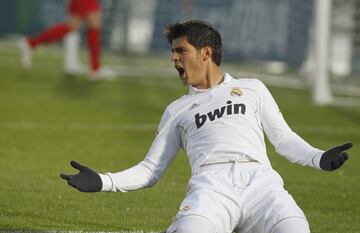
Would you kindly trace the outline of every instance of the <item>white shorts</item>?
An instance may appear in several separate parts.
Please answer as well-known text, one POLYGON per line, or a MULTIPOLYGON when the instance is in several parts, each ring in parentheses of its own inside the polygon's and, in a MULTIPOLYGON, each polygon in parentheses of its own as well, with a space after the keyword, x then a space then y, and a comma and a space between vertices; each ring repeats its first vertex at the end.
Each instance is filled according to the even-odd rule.
POLYGON ((272 233, 278 224, 289 218, 299 218, 305 221, 307 226, 306 218, 304 214, 292 197, 283 187, 283 181, 279 174, 271 168, 268 168, 256 162, 248 163, 231 163, 208 165, 200 168, 198 173, 191 178, 188 185, 188 192, 179 210, 167 232, 169 233, 176 232, 177 225, 185 217, 193 217, 207 222, 212 229, 210 232, 223 233, 239 232, 243 233, 272 233))

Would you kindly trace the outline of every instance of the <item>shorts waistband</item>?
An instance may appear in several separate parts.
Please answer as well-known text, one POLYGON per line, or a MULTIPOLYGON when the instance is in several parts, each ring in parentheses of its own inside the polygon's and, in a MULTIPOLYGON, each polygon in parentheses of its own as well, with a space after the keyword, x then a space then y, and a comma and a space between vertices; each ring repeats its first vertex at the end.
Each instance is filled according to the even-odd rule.
POLYGON ((229 169, 234 168, 234 166, 243 171, 248 171, 256 169, 265 168, 262 164, 257 161, 253 160, 249 161, 235 161, 231 160, 226 162, 224 161, 220 163, 204 164, 200 166, 194 174, 198 174, 203 172, 212 171, 228 171, 229 169))
POLYGON ((258 161, 248 158, 242 158, 240 159, 230 159, 220 160, 222 159, 216 160, 212 160, 204 162, 200 167, 202 167, 212 165, 220 164, 235 163, 258 163, 258 161))

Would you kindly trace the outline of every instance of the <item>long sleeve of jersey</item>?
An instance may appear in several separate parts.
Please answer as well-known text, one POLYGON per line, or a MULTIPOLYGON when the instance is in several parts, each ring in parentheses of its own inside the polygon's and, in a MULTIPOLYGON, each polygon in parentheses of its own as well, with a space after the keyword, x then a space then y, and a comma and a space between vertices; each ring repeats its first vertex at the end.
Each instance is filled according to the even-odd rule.
POLYGON ((150 187, 154 185, 161 177, 180 149, 181 144, 178 132, 176 128, 176 124, 172 123, 173 119, 169 111, 167 109, 163 115, 159 126, 157 134, 151 146, 151 147, 144 160, 135 166, 121 172, 113 173, 100 174, 103 184, 102 191, 113 192, 125 192, 150 187))
POLYGON ((259 106, 262 125, 265 133, 272 144, 275 148, 276 152, 288 159, 289 161, 306 166, 314 167, 320 169, 319 162, 323 151, 320 150, 313 147, 306 142, 299 136, 290 129, 283 117, 273 97, 264 84, 260 82, 259 90, 260 96, 259 106))

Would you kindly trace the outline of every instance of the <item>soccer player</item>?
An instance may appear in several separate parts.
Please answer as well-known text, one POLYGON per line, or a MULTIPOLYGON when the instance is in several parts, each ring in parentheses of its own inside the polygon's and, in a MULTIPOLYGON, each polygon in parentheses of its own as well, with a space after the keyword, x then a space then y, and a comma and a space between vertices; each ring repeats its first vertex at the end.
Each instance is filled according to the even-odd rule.
POLYGON ((325 151, 312 147, 289 128, 270 92, 261 81, 254 79, 235 79, 220 69, 222 57, 222 41, 219 32, 206 22, 194 20, 167 26, 166 36, 172 48, 172 60, 182 82, 189 87, 189 93, 168 105, 162 117, 157 134, 146 157, 139 164, 124 171, 101 174, 74 161, 70 164, 80 172, 73 175, 61 174, 68 184, 83 192, 126 192, 153 186, 161 177, 180 149, 183 149, 188 156, 192 171, 187 194, 167 233, 228 233, 232 232, 253 233, 310 233, 309 225, 303 212, 283 186, 283 181, 279 174, 272 168, 267 155, 264 139, 264 132, 278 153, 292 162, 328 171, 339 169, 348 158, 346 151, 352 147, 351 142, 325 151))
POLYGON ((93 80, 100 78, 109 78, 114 75, 109 69, 100 69, 101 35, 101 15, 100 6, 98 0, 70 0, 68 7, 69 18, 67 22, 60 23, 46 30, 34 37, 29 37, 19 40, 20 58, 20 62, 25 69, 31 68, 32 64, 32 54, 34 49, 38 46, 43 44, 55 42, 62 39, 71 32, 79 30, 82 23, 86 20, 88 24, 87 37, 87 43, 91 65, 89 78, 93 80))

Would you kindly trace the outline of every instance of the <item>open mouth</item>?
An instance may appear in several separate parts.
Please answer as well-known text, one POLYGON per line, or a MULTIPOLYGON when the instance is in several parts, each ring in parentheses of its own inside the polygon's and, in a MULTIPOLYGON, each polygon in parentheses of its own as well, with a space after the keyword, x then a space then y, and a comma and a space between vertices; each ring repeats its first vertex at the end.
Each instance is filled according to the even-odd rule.
POLYGON ((180 77, 182 77, 183 76, 185 72, 183 68, 181 67, 176 65, 175 68, 178 72, 180 77))

